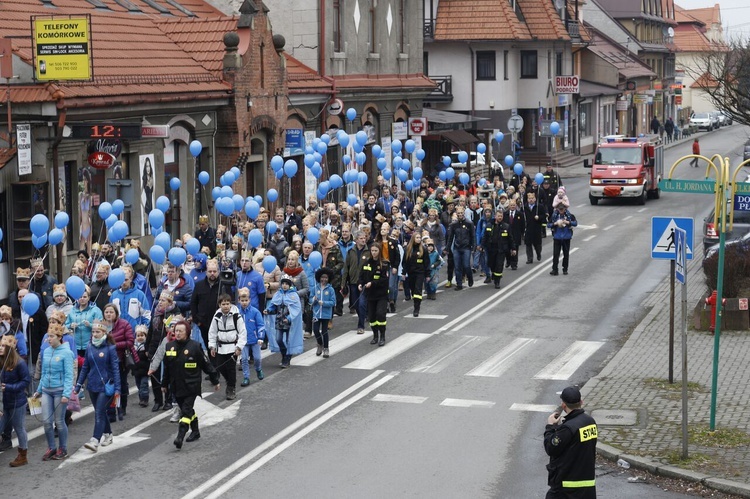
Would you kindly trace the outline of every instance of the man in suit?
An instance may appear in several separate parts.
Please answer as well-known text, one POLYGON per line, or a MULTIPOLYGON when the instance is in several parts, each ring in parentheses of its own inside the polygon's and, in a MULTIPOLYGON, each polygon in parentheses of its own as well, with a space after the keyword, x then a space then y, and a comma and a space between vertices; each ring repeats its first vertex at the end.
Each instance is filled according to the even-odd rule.
MULTIPOLYGON (((510 229, 511 234, 516 248, 519 248, 523 241, 525 232, 526 224, 525 217, 523 211, 518 208, 515 200, 510 200, 508 210, 506 216, 510 229)), ((510 266, 512 270, 517 270, 518 260, 518 254, 510 256, 506 262, 506 267, 510 266)))
POLYGON ((538 203, 534 192, 527 192, 527 204, 524 211, 526 222, 525 240, 527 257, 526 264, 532 264, 534 253, 536 251, 537 261, 541 261, 542 241, 542 231, 546 229, 546 221, 547 215, 545 207, 540 203, 538 203))

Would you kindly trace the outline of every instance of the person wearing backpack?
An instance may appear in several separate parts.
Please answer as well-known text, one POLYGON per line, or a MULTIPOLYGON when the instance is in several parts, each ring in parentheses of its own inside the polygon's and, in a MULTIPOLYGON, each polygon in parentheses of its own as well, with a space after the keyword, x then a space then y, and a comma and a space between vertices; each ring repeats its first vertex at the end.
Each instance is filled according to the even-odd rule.
POLYGON ((236 396, 236 360, 240 355, 247 342, 247 333, 244 321, 236 310, 232 310, 232 297, 228 294, 221 294, 219 298, 220 308, 214 315, 209 329, 208 340, 209 352, 215 363, 216 370, 224 377, 227 383, 226 392, 226 400, 234 400, 236 396))

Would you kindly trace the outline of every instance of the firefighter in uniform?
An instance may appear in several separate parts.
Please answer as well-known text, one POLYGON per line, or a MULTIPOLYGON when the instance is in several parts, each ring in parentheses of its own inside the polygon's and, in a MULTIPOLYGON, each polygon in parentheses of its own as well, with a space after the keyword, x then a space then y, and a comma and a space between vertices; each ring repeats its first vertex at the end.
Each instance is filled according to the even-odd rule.
POLYGON ((502 210, 498 210, 495 214, 494 221, 485 228, 481 243, 482 250, 486 252, 486 258, 491 270, 492 278, 496 289, 500 289, 500 281, 503 275, 503 270, 506 259, 510 260, 516 253, 516 246, 508 224, 503 221, 504 215, 502 210))
POLYGON ((200 436, 198 420, 193 407, 197 396, 201 396, 202 371, 209 375, 211 381, 216 392, 220 389, 218 373, 206 357, 199 343, 190 339, 190 327, 186 321, 179 321, 174 328, 175 340, 167 343, 164 360, 164 374, 166 381, 162 390, 166 393, 166 386, 172 386, 183 417, 179 421, 178 434, 173 444, 180 450, 189 427, 192 431, 186 440, 190 442, 197 440, 200 436))
POLYGON ((597 436, 598 432, 595 420, 582 410, 582 401, 579 389, 573 385, 562 390, 560 408, 550 415, 544 433, 544 449, 551 459, 547 466, 549 490, 545 499, 562 499, 571 498, 596 499, 595 476, 595 464, 597 436))
POLYGON ((562 180, 559 174, 554 171, 552 163, 548 162, 546 165, 545 172, 543 172, 544 180, 543 182, 549 182, 550 192, 554 195, 557 191, 559 187, 563 186, 562 180))
POLYGON ((380 246, 376 243, 370 246, 370 258, 365 262, 360 270, 358 288, 367 300, 367 317, 373 332, 373 340, 369 343, 381 346, 385 345, 386 318, 388 302, 389 279, 391 266, 388 260, 382 258, 380 246))

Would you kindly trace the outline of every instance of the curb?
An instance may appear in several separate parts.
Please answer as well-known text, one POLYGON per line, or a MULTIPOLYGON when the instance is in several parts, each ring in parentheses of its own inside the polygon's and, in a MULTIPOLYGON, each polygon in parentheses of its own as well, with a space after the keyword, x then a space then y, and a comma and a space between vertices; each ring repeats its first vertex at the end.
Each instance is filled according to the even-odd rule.
POLYGON ((706 474, 683 469, 653 461, 639 456, 635 456, 624 453, 618 449, 607 444, 597 443, 597 454, 606 459, 615 462, 619 459, 625 460, 635 469, 648 472, 652 474, 669 478, 678 479, 694 483, 699 483, 705 486, 724 493, 735 495, 745 498, 750 498, 750 485, 721 478, 717 478, 706 474))

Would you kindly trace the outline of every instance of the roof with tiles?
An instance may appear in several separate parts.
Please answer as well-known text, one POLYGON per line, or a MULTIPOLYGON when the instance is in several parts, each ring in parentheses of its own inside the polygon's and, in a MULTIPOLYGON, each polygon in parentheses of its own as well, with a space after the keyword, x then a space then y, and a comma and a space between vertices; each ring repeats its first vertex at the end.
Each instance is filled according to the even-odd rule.
POLYGON ((675 20, 679 23, 693 23, 702 25, 706 24, 692 16, 689 11, 675 4, 675 20))
POLYGON ((218 75, 222 74, 222 59, 225 49, 223 37, 226 33, 237 30, 237 17, 224 16, 204 19, 164 18, 156 21, 158 26, 166 35, 206 69, 211 72, 218 75))
POLYGON ((681 23, 675 30, 674 43, 678 51, 685 52, 710 52, 716 48, 705 35, 700 27, 695 24, 687 24, 681 23))
MULTIPOLYGON (((435 41, 494 40, 532 40, 532 35, 528 26, 521 21, 507 0, 441 0, 438 5, 434 37, 435 41)), ((526 0, 534 3, 538 0, 526 0)), ((520 4, 525 0, 519 0, 520 4)))
POLYGON ((716 4, 712 7, 693 9, 685 9, 686 13, 692 17, 707 25, 716 24, 721 24, 721 18, 720 5, 716 4))
POLYGON ((330 78, 322 77, 314 70, 307 66, 289 54, 284 52, 286 60, 287 78, 289 91, 293 93, 300 90, 311 90, 318 89, 323 93, 332 92, 333 88, 333 82, 330 78))
POLYGON ((554 8, 553 3, 548 0, 519 0, 519 4, 523 15, 532 37, 541 40, 570 40, 570 37, 560 16, 554 8))
POLYGON ((714 88, 719 86, 719 84, 716 80, 711 74, 707 73, 703 73, 694 83, 690 85, 690 88, 714 88))

